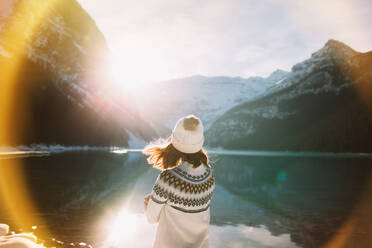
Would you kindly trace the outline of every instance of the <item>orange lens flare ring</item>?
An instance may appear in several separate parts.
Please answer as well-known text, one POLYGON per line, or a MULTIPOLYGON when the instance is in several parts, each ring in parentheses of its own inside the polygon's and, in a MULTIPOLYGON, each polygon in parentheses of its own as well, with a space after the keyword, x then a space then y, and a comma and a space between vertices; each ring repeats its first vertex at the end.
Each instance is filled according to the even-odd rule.
MULTIPOLYGON (((26 53, 27 45, 33 37, 33 35, 38 29, 50 10, 57 1, 53 0, 31 1, 25 0, 15 4, 12 15, 7 19, 6 24, 0 32, 0 39, 10 54, 10 59, 0 59, 1 90, 0 91, 0 145, 13 144, 17 141, 19 133, 14 128, 15 123, 13 123, 14 118, 26 114, 27 106, 23 106, 15 98, 15 92, 18 82, 18 73, 26 53)), ((42 219, 38 217, 37 212, 26 183, 22 162, 15 159, 0 159, 0 211, 9 215, 11 224, 13 229, 27 228, 36 224, 45 226, 42 219)), ((52 237, 47 230, 38 232, 41 238, 52 237)))

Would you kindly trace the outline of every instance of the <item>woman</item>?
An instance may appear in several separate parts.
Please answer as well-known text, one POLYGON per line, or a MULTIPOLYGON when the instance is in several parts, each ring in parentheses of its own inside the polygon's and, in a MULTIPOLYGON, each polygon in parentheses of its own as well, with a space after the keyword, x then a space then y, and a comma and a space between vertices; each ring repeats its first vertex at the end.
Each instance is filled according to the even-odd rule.
POLYGON ((147 218, 150 223, 159 223, 157 230, 154 247, 165 248, 209 247, 209 230, 210 212, 209 205, 214 189, 214 177, 213 172, 208 162, 208 158, 206 153, 202 147, 204 142, 203 127, 202 123, 199 118, 193 115, 189 115, 178 120, 168 141, 162 145, 157 145, 151 144, 144 148, 144 154, 149 155, 148 162, 158 169, 162 171, 158 177, 153 187, 152 193, 144 198, 144 207, 147 218))

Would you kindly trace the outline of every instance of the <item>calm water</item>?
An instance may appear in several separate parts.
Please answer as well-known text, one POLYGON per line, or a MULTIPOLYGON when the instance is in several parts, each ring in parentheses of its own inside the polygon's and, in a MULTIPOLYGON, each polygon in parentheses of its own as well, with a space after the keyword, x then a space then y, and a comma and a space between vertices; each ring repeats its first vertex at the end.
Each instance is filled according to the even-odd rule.
MULTIPOLYGON (((364 197, 368 195, 372 161, 370 157, 346 156, 342 157, 305 154, 292 155, 278 154, 219 154, 212 153, 211 158, 216 176, 216 189, 211 205, 211 247, 318 247, 326 244, 345 231, 345 226, 352 217, 355 224, 351 233, 355 247, 362 247, 372 243, 372 230, 356 219, 367 219, 364 206, 372 206, 370 199, 364 197)), ((121 247, 151 247, 155 233, 155 226, 147 224, 143 215, 143 196, 150 192, 158 172, 146 164, 145 157, 139 153, 117 154, 105 151, 55 153, 50 156, 22 158, 23 165, 30 194, 39 212, 35 214, 44 219, 47 224, 31 223, 39 228, 33 231, 37 233, 46 229, 53 233, 46 241, 48 245, 59 247, 72 247, 71 242, 75 245, 80 242, 90 244, 94 247, 102 247, 106 244, 116 242, 121 247), (54 242, 52 238, 63 241, 64 245, 54 242)), ((2 212, 0 216, 0 222, 12 223, 7 212, 2 212)), ((31 225, 23 227, 23 231, 31 231, 31 225)))

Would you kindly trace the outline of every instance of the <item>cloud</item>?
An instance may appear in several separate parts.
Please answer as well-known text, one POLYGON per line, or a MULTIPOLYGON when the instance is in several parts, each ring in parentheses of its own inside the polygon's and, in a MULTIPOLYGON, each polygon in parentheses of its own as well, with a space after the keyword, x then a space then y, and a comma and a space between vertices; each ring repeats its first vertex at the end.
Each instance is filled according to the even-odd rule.
POLYGON ((252 74, 266 75, 278 68, 289 70, 296 63, 310 56, 311 53, 321 48, 328 39, 335 38, 345 42, 358 50, 368 50, 372 40, 369 30, 371 3, 366 0, 351 1, 343 0, 329 0, 325 2, 320 0, 308 1, 289 0, 285 1, 269 0, 258 1, 248 0, 206 0, 202 1, 192 0, 184 1, 176 0, 118 1, 79 0, 93 17, 105 35, 112 51, 125 68, 129 78, 141 81, 156 81, 170 78, 187 76, 195 74, 237 76, 248 76, 252 74))
POLYGON ((321 41, 331 38, 335 38, 347 43, 356 48, 363 50, 370 49, 371 39, 370 33, 368 28, 364 25, 370 22, 372 19, 366 10, 371 10, 372 4, 365 1, 329 0, 325 2, 320 0, 306 1, 300 1, 290 0, 288 1, 283 1, 283 6, 285 6, 287 15, 297 27, 299 33, 305 34, 310 43, 317 44, 321 41))

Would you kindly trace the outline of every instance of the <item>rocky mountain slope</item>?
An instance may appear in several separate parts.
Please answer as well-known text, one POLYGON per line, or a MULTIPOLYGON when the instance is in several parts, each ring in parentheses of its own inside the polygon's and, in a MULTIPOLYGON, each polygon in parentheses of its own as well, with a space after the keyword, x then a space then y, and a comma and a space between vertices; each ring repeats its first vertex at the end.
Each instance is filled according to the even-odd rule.
POLYGON ((280 70, 276 70, 266 78, 260 77, 243 78, 239 77, 207 77, 198 75, 186 78, 176 79, 158 83, 153 85, 144 92, 138 92, 136 100, 141 115, 147 119, 155 127, 160 130, 163 135, 169 134, 178 118, 191 113, 198 115, 202 120, 206 129, 220 116, 229 109, 246 101, 255 98, 262 94, 276 83, 285 78, 288 72, 280 70), (154 94, 147 94, 150 92, 158 92, 154 94), (147 95, 140 96, 144 93, 147 95))
POLYGON ((16 79, 14 83, 14 94, 12 106, 12 124, 14 129, 10 132, 19 132, 18 138, 8 145, 39 143, 54 143, 66 145, 128 145, 128 141, 135 139, 149 140, 155 132, 146 122, 139 117, 136 110, 130 104, 130 97, 115 88, 103 69, 107 60, 108 50, 104 37, 91 18, 75 0, 43 0, 39 1, 22 0, 18 1, 8 1, 7 6, 2 9, 0 17, 0 61, 1 65, 16 63, 16 79))
POLYGON ((334 40, 329 40, 322 49, 312 54, 311 58, 295 65, 285 79, 270 89, 266 95, 252 101, 248 101, 233 108, 224 114, 212 125, 207 134, 207 141, 209 146, 236 149, 279 150, 314 151, 345 152, 372 152, 372 90, 372 53, 359 53, 342 43, 334 40))

